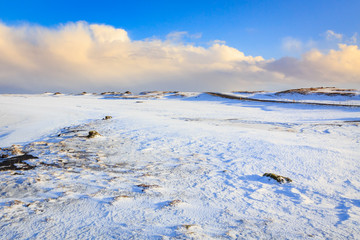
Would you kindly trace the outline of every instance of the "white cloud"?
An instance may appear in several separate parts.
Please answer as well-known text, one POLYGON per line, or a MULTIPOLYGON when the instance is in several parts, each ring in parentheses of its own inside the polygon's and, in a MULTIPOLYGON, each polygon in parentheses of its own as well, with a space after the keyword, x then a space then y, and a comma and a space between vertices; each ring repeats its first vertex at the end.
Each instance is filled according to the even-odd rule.
POLYGON ((336 84, 340 84, 343 86, 350 86, 359 87, 360 83, 360 51, 357 45, 351 45, 339 44, 338 50, 331 50, 325 54, 316 49, 307 52, 299 59, 287 57, 288 58, 282 58, 266 65, 265 68, 270 71, 275 71, 283 74, 287 77, 301 81, 330 84, 331 85, 336 84))
POLYGON ((188 32, 184 31, 177 31, 175 32, 171 32, 168 34, 167 34, 166 38, 167 40, 175 42, 182 41, 184 37, 188 36, 189 35, 188 32))
POLYGON ((343 44, 354 45, 358 44, 358 33, 356 32, 350 37, 344 34, 339 33, 335 33, 335 32, 331 30, 327 30, 323 35, 325 37, 325 41, 324 41, 320 44, 328 47, 331 46, 333 46, 329 48, 333 48, 336 44, 343 44))
POLYGON ((105 25, 91 24, 93 25, 89 25, 89 27, 94 37, 94 40, 100 43, 109 43, 117 41, 124 42, 129 42, 130 40, 128 36, 126 31, 122 29, 115 29, 115 28, 111 26, 105 25))
MULTIPOLYGON (((236 49, 228 46, 223 41, 214 42, 207 47, 202 47, 183 42, 180 38, 192 36, 186 32, 176 32, 170 33, 165 41, 157 39, 131 40, 125 30, 106 25, 90 24, 83 22, 63 24, 55 28, 49 28, 30 25, 10 26, 0 23, 0 92, 19 91, 35 92, 54 91, 79 92, 84 91, 119 91, 123 90, 140 91, 147 90, 226 91, 244 89, 274 89, 296 87, 302 87, 305 82, 318 81, 326 83, 327 76, 333 82, 343 83, 347 82, 359 84, 360 74, 356 67, 360 65, 358 50, 355 46, 342 45, 339 50, 323 54, 314 50, 304 55, 301 59, 287 58, 276 60, 267 60, 260 57, 248 56, 236 49), (169 41, 170 38, 177 41, 169 41)), ((292 48, 297 47, 293 42, 292 48)))
POLYGON ((331 41, 332 40, 341 41, 343 39, 343 35, 338 33, 335 33, 335 32, 331 30, 327 30, 325 34, 327 40, 331 41))
POLYGON ((186 42, 184 41, 188 39, 190 40, 197 39, 201 38, 202 34, 201 33, 191 34, 190 34, 186 31, 173 31, 175 32, 171 32, 168 34, 166 36, 167 41, 174 43, 180 44, 186 42))
POLYGON ((291 37, 287 37, 282 40, 282 47, 285 51, 292 52, 301 52, 303 48, 303 43, 299 40, 291 37))
POLYGON ((350 44, 357 44, 357 41, 358 33, 354 33, 353 35, 348 42, 350 44))
MULTIPOLYGON (((265 60, 261 57, 247 56, 243 53, 222 43, 215 43, 207 48, 195 46, 191 44, 179 43, 167 40, 151 39, 136 41, 129 39, 126 30, 118 29, 106 25, 90 24, 83 22, 65 24, 55 28, 49 28, 28 25, 18 26, 8 26, 0 23, 0 84, 2 91, 9 89, 24 89, 37 92, 53 90, 74 91, 97 91, 123 89, 143 90, 169 87, 182 90, 207 90, 224 89, 229 87, 238 88, 245 87, 246 80, 256 78, 256 72, 261 70, 255 64, 265 60)), ((187 32, 172 32, 167 37, 177 40, 188 34, 187 32)))

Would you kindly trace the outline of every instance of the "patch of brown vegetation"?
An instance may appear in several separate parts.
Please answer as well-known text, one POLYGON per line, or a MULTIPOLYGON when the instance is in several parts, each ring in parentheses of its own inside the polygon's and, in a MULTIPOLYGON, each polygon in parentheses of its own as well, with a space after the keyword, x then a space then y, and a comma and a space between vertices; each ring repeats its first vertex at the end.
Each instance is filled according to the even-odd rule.
POLYGON ((168 205, 169 206, 174 206, 182 202, 181 200, 173 200, 169 202, 168 205))
POLYGON ((232 91, 232 93, 247 94, 259 93, 263 93, 266 91, 261 90, 259 91, 232 91))
POLYGON ((293 94, 295 93, 305 95, 309 94, 315 91, 317 91, 321 89, 324 89, 324 87, 318 87, 314 88, 305 88, 293 89, 282 91, 275 93, 276 95, 287 94, 293 94))
POLYGON ((315 88, 306 88, 292 89, 275 93, 275 95, 290 94, 297 94, 306 95, 315 93, 316 94, 331 96, 355 96, 355 93, 352 93, 357 90, 353 89, 340 89, 333 87, 317 87, 315 88), (330 93, 329 91, 330 89, 330 93))
POLYGON ((206 94, 213 96, 219 97, 227 99, 231 99, 236 100, 254 102, 260 102, 275 103, 294 104, 310 105, 325 106, 332 106, 351 107, 360 107, 360 105, 341 104, 329 103, 309 102, 297 102, 285 100, 276 100, 258 99, 254 98, 244 97, 237 96, 214 92, 206 92, 206 94))
POLYGON ((12 145, 11 147, 5 148, 0 149, 2 156, 1 154, 1 158, 6 158, 10 155, 22 155, 24 154, 22 150, 22 146, 18 145, 12 145))
POLYGON ((178 91, 143 91, 145 92, 141 92, 140 95, 144 95, 155 94, 162 94, 173 93, 175 94, 180 92, 178 91))
POLYGON ((113 198, 115 199, 113 200, 117 201, 123 199, 128 199, 133 197, 126 195, 120 195, 113 198))
POLYGON ((351 97, 356 95, 355 93, 347 92, 331 92, 329 93, 317 93, 320 94, 330 96, 349 96, 351 97))
POLYGON ((20 155, 24 154, 21 149, 19 145, 12 145, 11 150, 11 154, 14 155, 20 155))
POLYGON ((101 93, 101 95, 122 95, 122 93, 118 92, 105 92, 101 93))

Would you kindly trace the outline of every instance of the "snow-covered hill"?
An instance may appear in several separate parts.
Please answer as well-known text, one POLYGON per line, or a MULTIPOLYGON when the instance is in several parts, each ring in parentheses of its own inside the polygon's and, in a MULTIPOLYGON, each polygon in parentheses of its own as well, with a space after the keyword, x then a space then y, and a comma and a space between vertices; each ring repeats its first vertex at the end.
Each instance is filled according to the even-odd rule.
POLYGON ((323 104, 346 105, 353 105, 360 106, 360 91, 353 89, 341 89, 333 87, 320 87, 316 88, 308 88, 294 89, 278 92, 268 92, 262 91, 246 92, 237 91, 230 93, 230 95, 262 100, 281 101, 293 103, 306 103, 323 104))
MULTIPOLYGON (((0 95, 0 197, 0 239, 246 239, 356 239, 360 237, 360 130, 360 107, 300 104, 301 99, 291 99, 288 93, 276 94, 283 100, 288 98, 293 104, 229 99, 203 93, 159 92, 148 92, 137 95, 116 93, 72 95, 55 94, 23 95, 0 95), (291 183, 279 183, 267 177, 263 177, 263 173, 275 173, 292 179, 291 183), (97 131, 101 136, 89 138, 89 131, 97 131), (104 116, 113 117, 103 121, 104 116)), ((357 94, 353 96, 342 96, 342 105, 355 105, 359 102, 357 94)), ((255 98, 270 93, 228 93, 227 95, 255 98)), ((311 100, 332 101, 316 98, 311 100)))

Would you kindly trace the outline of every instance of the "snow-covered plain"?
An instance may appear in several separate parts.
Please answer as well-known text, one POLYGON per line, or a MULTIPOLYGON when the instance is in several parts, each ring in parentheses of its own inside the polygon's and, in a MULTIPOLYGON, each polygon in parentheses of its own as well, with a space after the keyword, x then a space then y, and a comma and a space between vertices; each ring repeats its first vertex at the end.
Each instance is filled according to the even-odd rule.
MULTIPOLYGON (((39 157, 25 161, 36 168, 29 170, 0 171, 0 239, 360 239, 360 107, 325 106, 242 101, 221 98, 202 93, 160 94, 123 99, 116 96, 92 95, 0 95, 0 145, 2 154, 9 153, 6 148, 16 143, 24 153, 39 157), (291 178, 294 182, 281 184, 262 175, 268 172, 275 173, 291 178), (102 135, 94 138, 86 138, 90 130, 95 130, 102 135), (102 120, 106 115, 111 115, 112 119, 102 120)), ((356 99, 349 97, 340 101, 356 103, 356 99)))

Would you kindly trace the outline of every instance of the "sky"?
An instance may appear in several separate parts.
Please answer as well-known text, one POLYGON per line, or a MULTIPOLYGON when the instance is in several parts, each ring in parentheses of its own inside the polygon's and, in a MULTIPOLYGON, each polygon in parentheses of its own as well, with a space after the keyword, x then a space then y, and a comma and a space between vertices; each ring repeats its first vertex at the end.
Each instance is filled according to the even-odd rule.
POLYGON ((0 0, 0 93, 40 93, 46 91, 81 92, 119 91, 168 90, 193 91, 272 90, 282 90, 290 88, 324 86, 334 86, 344 88, 360 88, 360 55, 358 35, 360 28, 360 0, 341 1, 327 0, 307 1, 294 0, 282 1, 269 0, 235 1, 186 1, 116 1, 112 0, 94 1, 22 1, 16 0, 8 1, 0 0))

